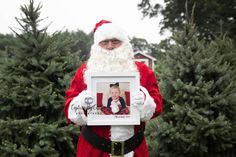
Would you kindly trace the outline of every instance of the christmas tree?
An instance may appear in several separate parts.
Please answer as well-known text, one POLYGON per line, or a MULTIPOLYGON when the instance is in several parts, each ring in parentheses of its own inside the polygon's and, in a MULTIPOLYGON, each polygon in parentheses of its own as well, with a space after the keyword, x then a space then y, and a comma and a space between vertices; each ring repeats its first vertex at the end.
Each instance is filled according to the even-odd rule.
POLYGON ((207 43, 203 40, 199 41, 197 35, 194 25, 191 22, 186 24, 185 30, 177 33, 173 36, 174 43, 166 53, 165 60, 161 62, 160 83, 161 90, 164 98, 164 111, 161 117, 151 123, 148 127, 147 134, 149 138, 149 143, 153 143, 158 150, 150 147, 151 156, 170 157, 232 157, 236 155, 235 149, 236 143, 235 125, 236 101, 236 81, 235 64, 229 61, 236 58, 235 50, 224 47, 229 44, 227 37, 220 37, 215 41, 207 43), (159 141, 156 144, 154 139, 159 141), (215 43, 222 43, 220 45, 215 43))
POLYGON ((70 82, 71 75, 81 63, 78 53, 70 53, 71 42, 69 38, 60 38, 60 32, 56 32, 50 36, 47 32, 47 26, 41 29, 40 23, 43 19, 40 18, 41 4, 35 5, 33 0, 27 5, 21 6, 22 16, 16 19, 20 27, 18 30, 12 29, 15 34, 18 41, 12 50, 12 56, 8 58, 2 65, 1 70, 0 81, 1 85, 0 96, 1 101, 0 114, 1 137, 0 142, 0 154, 4 156, 66 156, 74 156, 75 152, 75 144, 72 138, 78 135, 78 128, 71 126, 67 126, 63 115, 64 99, 64 93, 70 82))

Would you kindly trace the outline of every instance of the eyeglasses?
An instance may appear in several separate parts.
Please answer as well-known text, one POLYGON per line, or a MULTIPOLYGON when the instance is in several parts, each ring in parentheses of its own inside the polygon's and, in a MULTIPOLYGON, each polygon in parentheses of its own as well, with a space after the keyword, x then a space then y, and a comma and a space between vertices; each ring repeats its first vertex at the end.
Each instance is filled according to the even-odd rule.
POLYGON ((104 46, 106 46, 111 42, 112 45, 116 45, 121 43, 121 41, 117 39, 111 39, 107 40, 104 40, 99 43, 99 45, 104 46))

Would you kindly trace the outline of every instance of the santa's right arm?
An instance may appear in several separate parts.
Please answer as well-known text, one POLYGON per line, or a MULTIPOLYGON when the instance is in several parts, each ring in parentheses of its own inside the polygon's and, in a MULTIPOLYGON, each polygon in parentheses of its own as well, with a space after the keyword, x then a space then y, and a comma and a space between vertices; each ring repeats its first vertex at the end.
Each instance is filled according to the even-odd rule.
POLYGON ((84 82, 83 73, 86 67, 86 64, 82 64, 78 69, 74 76, 74 77, 69 88, 66 92, 66 98, 64 108, 64 113, 68 122, 70 123, 72 122, 79 125, 83 125, 87 123, 86 111, 84 110, 83 106, 84 96, 86 95, 86 91, 85 91, 87 88, 86 84, 84 82))

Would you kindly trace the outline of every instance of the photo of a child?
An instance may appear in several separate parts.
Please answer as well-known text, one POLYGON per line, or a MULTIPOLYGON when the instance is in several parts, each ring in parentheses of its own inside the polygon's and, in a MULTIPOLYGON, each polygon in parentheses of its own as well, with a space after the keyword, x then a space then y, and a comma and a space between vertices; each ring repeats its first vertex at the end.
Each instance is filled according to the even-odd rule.
POLYGON ((113 84, 108 85, 110 86, 109 93, 110 96, 107 101, 107 106, 103 106, 102 109, 101 109, 104 114, 129 114, 129 109, 128 109, 124 99, 121 95, 121 91, 119 85, 119 83, 117 82, 113 84))

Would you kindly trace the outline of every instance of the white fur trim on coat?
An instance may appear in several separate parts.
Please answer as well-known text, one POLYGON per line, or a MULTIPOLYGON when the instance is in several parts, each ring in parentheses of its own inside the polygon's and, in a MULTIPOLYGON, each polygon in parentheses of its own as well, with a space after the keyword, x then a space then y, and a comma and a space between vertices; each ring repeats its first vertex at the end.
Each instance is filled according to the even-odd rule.
POLYGON ((156 105, 153 98, 150 95, 146 88, 145 88, 141 86, 140 87, 140 88, 144 93, 146 97, 146 98, 143 105, 142 106, 140 110, 141 117, 141 121, 145 121, 150 120, 154 113, 156 108, 156 105))
POLYGON ((68 114, 68 118, 74 123, 79 125, 83 125, 87 124, 87 118, 82 107, 82 94, 80 93, 79 95, 74 98, 73 99, 70 103, 69 105, 68 114))

